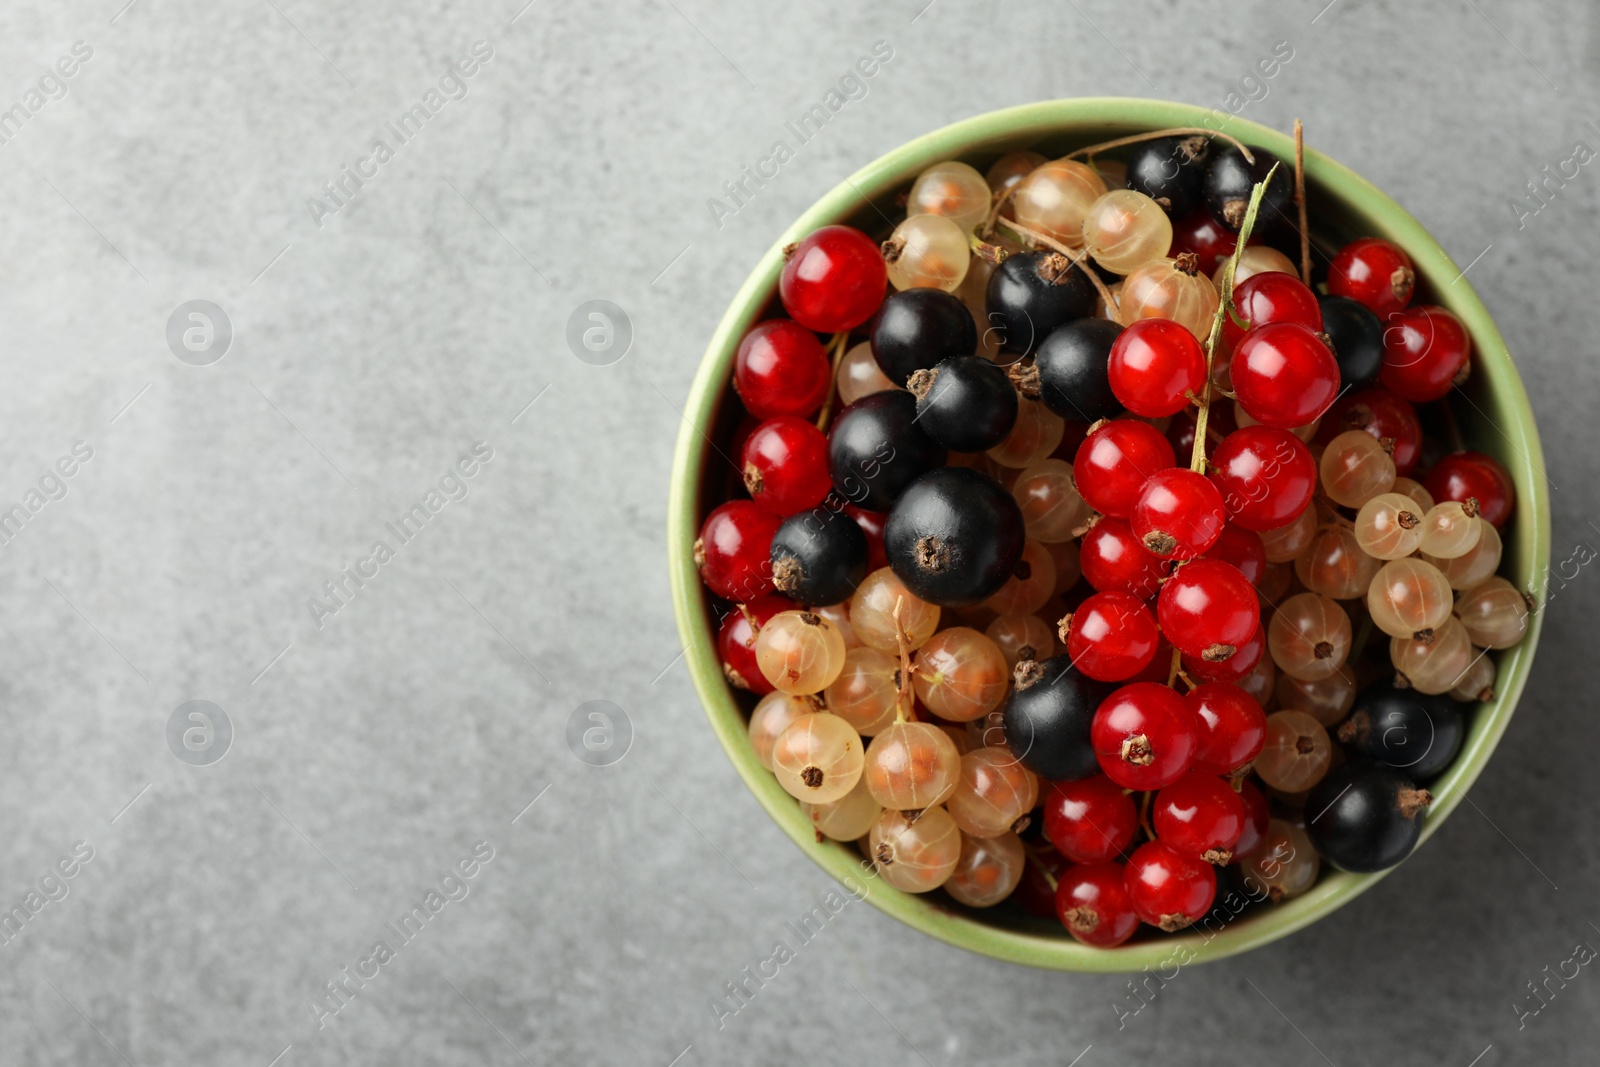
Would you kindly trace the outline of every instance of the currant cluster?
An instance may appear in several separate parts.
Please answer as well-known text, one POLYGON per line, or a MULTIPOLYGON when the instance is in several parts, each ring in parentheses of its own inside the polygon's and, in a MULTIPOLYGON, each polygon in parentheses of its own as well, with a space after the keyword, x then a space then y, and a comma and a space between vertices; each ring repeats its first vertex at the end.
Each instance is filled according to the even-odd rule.
POLYGON ((1239 913, 1225 898, 1278 902, 1309 890, 1325 862, 1349 871, 1375 871, 1401 861, 1419 839, 1429 780, 1451 766, 1467 731, 1461 706, 1492 698, 1496 651, 1525 633, 1532 602, 1496 573, 1516 500, 1510 475, 1491 456, 1442 446, 1455 427, 1443 398, 1471 369, 1470 334, 1447 309, 1414 302, 1419 279, 1404 249, 1365 237, 1339 247, 1314 278, 1296 177, 1266 150, 1178 130, 1048 158, 1028 151, 1002 156, 984 173, 956 160, 929 168, 906 194, 907 216, 879 241, 849 226, 824 226, 785 251, 777 315, 752 327, 737 349, 732 384, 745 412, 728 449, 747 494, 710 511, 694 551, 722 615, 717 641, 729 684, 759 696, 749 718, 750 745, 826 838, 857 843, 887 883, 908 893, 942 889, 967 907, 991 907, 1016 892, 1023 906, 1058 918, 1078 941, 1110 948, 1146 925, 1168 932, 1239 913))

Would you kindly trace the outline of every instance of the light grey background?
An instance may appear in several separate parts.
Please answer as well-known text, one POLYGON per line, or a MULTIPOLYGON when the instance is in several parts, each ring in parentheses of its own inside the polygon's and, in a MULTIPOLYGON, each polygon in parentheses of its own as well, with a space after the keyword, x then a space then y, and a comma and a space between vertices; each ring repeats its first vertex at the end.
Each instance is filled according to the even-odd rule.
POLYGON ((81 39, 94 55, 0 150, 0 503, 18 502, 78 440, 94 453, 0 553, 0 902, 9 909, 81 841, 94 856, 0 953, 0 1062, 7 1064, 637 1064, 760 1063, 1007 1064, 1576 1062, 1600 1040, 1600 979, 1588 967, 1535 1016, 1525 984, 1590 942, 1600 868, 1593 786, 1596 581, 1589 567, 1552 602, 1535 676, 1500 751, 1465 805, 1417 857, 1353 905, 1284 943, 1182 975, 1119 1031, 1126 979, 1030 972, 945 948, 864 906, 851 906, 721 1030, 707 1003, 832 887, 749 798, 710 734, 681 662, 667 595, 663 534, 669 460, 681 403, 708 335, 751 264, 792 217, 856 166, 938 125, 1005 105, 1070 95, 1162 95, 1220 107, 1257 60, 1287 39, 1295 56, 1242 113, 1282 128, 1303 116, 1309 140, 1393 192, 1465 264, 1519 359, 1550 458, 1556 560, 1596 531, 1595 170, 1589 165, 1521 228, 1510 203, 1540 170, 1600 141, 1600 14, 1583 2, 1033 3, 754 4, 696 0, 315 3, 299 0, 33 0, 0 9, 0 108, 9 108, 81 39), (719 228, 705 205, 881 38, 895 58, 754 200, 719 228), (481 840, 495 851, 468 887, 320 1030, 307 1002, 371 945, 481 840), (580 362, 565 345, 568 314, 589 299, 614 300, 633 322, 632 351, 610 367, 580 362), (611 701, 630 716, 633 748, 618 764, 586 766, 566 746, 568 716, 589 700, 611 701), (192 698, 224 708, 235 734, 225 759, 191 767, 167 749, 168 717, 192 698), (167 317, 195 298, 223 307, 235 334, 221 361, 194 367, 167 349, 167 317), (481 39, 494 57, 403 147, 385 130, 481 39), (386 533, 478 441, 494 455, 409 545, 386 533), (306 202, 382 136, 396 157, 319 228, 306 202), (380 539, 397 554, 320 629, 307 602, 380 539))

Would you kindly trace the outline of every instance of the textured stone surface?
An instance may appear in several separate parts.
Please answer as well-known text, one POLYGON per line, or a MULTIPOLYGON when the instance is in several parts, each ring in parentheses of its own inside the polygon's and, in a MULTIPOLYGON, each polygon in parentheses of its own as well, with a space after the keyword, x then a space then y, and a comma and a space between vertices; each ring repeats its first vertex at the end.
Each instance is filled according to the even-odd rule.
POLYGON ((310 1064, 1028 1063, 1473 1063, 1573 1062, 1600 1038, 1589 968, 1521 1021, 1530 981, 1600 936, 1589 920, 1597 882, 1593 625, 1600 582, 1588 568, 1552 601, 1537 671, 1499 754, 1462 808, 1417 858, 1349 907, 1286 942, 1179 977, 1119 1028, 1126 979, 1037 973, 944 948, 864 906, 847 909, 722 1030, 706 1004, 832 885, 767 821, 718 749, 685 674, 668 602, 661 531, 677 412, 708 334, 751 263, 789 220, 848 171, 932 127, 993 108, 1063 95, 1148 94, 1223 106, 1256 60, 1287 39, 1295 55, 1243 114, 1283 128, 1302 115, 1312 142, 1393 192, 1470 271, 1520 361, 1549 455, 1557 559, 1598 536, 1592 309, 1597 176, 1587 167, 1521 229, 1508 201, 1579 140, 1598 145, 1596 14, 1579 2, 1192 4, 936 3, 753 5, 706 0, 359 4, 65 0, 10 4, 0 14, 0 110, 20 100, 81 39, 93 54, 0 149, 0 502, 19 501, 79 440, 94 453, 0 553, 0 899, 17 902, 81 840, 94 856, 0 953, 0 1059, 9 1064, 310 1064), (717 227, 705 204, 880 38, 895 59, 747 205, 717 227), (569 312, 594 297, 625 307, 636 333, 627 358, 604 368, 575 360, 563 339, 569 312), (600 770, 574 760, 563 738, 572 709, 597 698, 626 709, 635 734, 626 760, 600 770), (174 759, 163 733, 175 707, 194 698, 222 706, 236 734, 225 760, 198 768, 174 759), (235 331, 227 356, 207 367, 175 360, 163 334, 174 307, 196 298, 223 306, 235 331), (402 545, 385 527, 426 496, 477 441, 493 454, 413 540, 402 545), (483 840, 492 858, 409 944, 386 931, 483 840), (482 39, 494 53, 405 145, 386 131, 482 39), (385 939, 396 956, 319 1030, 307 1001, 385 939), (379 138, 394 151, 352 201, 315 222, 306 202, 379 138), (395 553, 320 629, 306 602, 383 539, 395 553))

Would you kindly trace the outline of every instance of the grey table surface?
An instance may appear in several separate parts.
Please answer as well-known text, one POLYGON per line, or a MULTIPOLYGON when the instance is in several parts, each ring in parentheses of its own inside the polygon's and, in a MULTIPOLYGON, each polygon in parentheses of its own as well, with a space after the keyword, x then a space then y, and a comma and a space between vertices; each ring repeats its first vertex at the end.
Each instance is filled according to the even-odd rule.
POLYGON ((681 404, 709 333, 750 266, 790 219, 843 176, 887 149, 952 120, 1028 100, 1112 94, 1185 98, 1284 128, 1303 116, 1310 141, 1390 190, 1442 240, 1500 321, 1541 421, 1552 486, 1556 559, 1596 540, 1595 173, 1584 165, 1535 212, 1514 207, 1529 182, 1600 142, 1600 19, 1593 4, 1562 2, 1029 3, 745 4, 699 0, 322 3, 300 0, 29 0, 0 8, 0 504, 26 517, 0 540, 0 904, 30 914, 0 945, 0 1064, 240 1065, 605 1063, 1149 1064, 1158 1062, 1503 1064, 1588 1062, 1600 1037, 1600 979, 1565 962, 1599 944, 1594 645, 1600 586, 1588 568, 1552 598, 1536 671, 1501 749, 1463 807, 1413 860, 1356 902, 1285 942, 1178 976, 1135 1015, 1125 978, 1035 972, 943 947, 867 907, 846 910, 735 1015, 719 1019, 709 1005, 833 885, 769 823, 718 749, 685 671, 668 599, 663 534, 669 461, 681 404), (880 40, 894 57, 766 186, 727 218, 707 205, 880 40), (623 708, 634 732, 626 759, 605 768, 580 763, 565 741, 573 710, 593 699, 623 708), (565 340, 569 315, 592 298, 619 304, 634 330, 626 358, 604 366, 576 359, 565 340), (1247 77, 1280 40, 1294 55, 1270 80, 1247 77), (406 537, 390 527, 420 502, 430 521, 406 537), (188 318, 198 299, 232 338, 188 318), (405 939, 392 929, 417 904, 425 914, 405 939), (211 701, 210 729, 181 705, 211 701), (395 129, 421 103, 427 125, 395 129))

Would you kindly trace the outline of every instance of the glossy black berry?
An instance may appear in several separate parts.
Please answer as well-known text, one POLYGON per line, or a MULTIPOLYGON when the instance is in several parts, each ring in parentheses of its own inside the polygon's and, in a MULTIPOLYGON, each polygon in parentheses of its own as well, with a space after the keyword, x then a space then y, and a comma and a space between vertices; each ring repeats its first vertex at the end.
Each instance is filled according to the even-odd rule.
POLYGON ((1073 665, 1070 656, 1062 655, 1042 661, 1021 660, 1015 673, 1015 686, 1003 709, 1005 740, 1011 752, 1023 765, 1049 781, 1068 781, 1086 778, 1099 773, 1099 764, 1089 735, 1094 713, 1111 688, 1080 673, 1073 665))
POLYGON ((869 548, 865 535, 855 520, 841 509, 819 506, 786 518, 773 537, 770 549, 773 581, 778 590, 802 604, 821 606, 836 604, 849 598, 867 574, 869 548))
POLYGON ((1455 702, 1445 694, 1428 695, 1411 688, 1400 689, 1388 680, 1370 686, 1357 696, 1350 718, 1338 728, 1338 738, 1357 752, 1403 772, 1416 781, 1428 781, 1449 767, 1461 747, 1464 733, 1463 720, 1455 702))
POLYGON ((1008 256, 991 275, 986 292, 986 312, 1003 351, 1028 355, 1050 334, 1067 322, 1091 316, 1095 311, 1097 292, 1090 280, 1067 256, 1051 251, 1035 251, 1008 256))
POLYGON ((1109 384, 1108 371, 1110 349, 1123 328, 1107 319, 1089 318, 1069 323, 1052 332, 1036 350, 1035 359, 1040 398, 1050 410, 1064 418, 1088 424, 1117 416, 1123 410, 1109 384))
POLYGON ((886 511, 904 489, 925 472, 944 464, 947 453, 922 431, 916 421, 916 400, 907 392, 892 390, 866 396, 839 413, 828 435, 828 463, 833 486, 848 502, 872 511, 886 511))
POLYGON ((1203 135, 1164 138, 1135 145, 1127 161, 1126 188, 1143 193, 1156 201, 1171 218, 1184 218, 1201 202, 1210 143, 1203 135))
POLYGON ((1308 820, 1306 829, 1323 858, 1341 869, 1359 874, 1386 869, 1403 860, 1414 848, 1422 831, 1422 814, 1433 797, 1399 770, 1374 761, 1358 760, 1331 770, 1307 797, 1305 812, 1308 820))
POLYGON ((1023 516, 1014 498, 994 480, 971 468, 945 467, 929 471, 907 487, 891 509, 885 527, 885 549, 891 568, 914 595, 935 604, 954 607, 976 604, 999 590, 1016 570, 1022 559, 1025 537, 1023 516))
POLYGON ((1325 332, 1330 340, 1340 373, 1342 387, 1359 386, 1372 382, 1378 377, 1383 355, 1383 327, 1375 313, 1355 300, 1340 296, 1324 295, 1319 298, 1325 332))
POLYGON ((1254 185, 1263 181, 1274 164, 1279 165, 1264 193, 1258 216, 1259 223, 1263 228, 1287 215, 1293 192, 1292 169, 1280 163, 1275 155, 1258 146, 1249 146, 1256 163, 1249 164, 1237 148, 1219 146, 1213 150, 1207 169, 1204 190, 1205 206, 1216 221, 1232 232, 1238 232, 1243 222, 1254 185))
POLYGON ((972 453, 985 451, 1002 443, 1015 425, 1018 412, 1017 393, 1005 370, 984 358, 973 356, 956 356, 943 361, 931 370, 919 370, 910 378, 908 388, 916 400, 918 425, 938 444, 955 451, 972 453))
POLYGON ((977 328, 972 314, 960 299, 945 291, 931 288, 914 288, 893 293, 886 298, 870 326, 871 347, 875 360, 885 376, 904 387, 914 371, 931 368, 949 357, 974 355, 978 342, 977 328))

